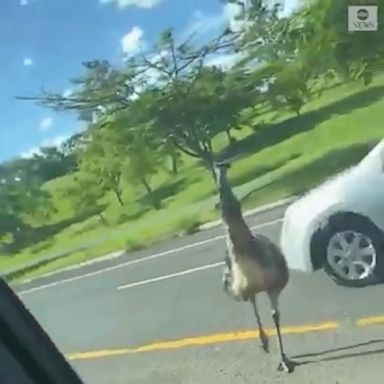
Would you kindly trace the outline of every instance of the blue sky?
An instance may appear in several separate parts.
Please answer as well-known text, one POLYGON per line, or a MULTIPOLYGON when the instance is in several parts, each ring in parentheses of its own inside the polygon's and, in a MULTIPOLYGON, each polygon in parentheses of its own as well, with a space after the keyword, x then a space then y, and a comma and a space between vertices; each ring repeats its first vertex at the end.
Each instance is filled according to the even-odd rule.
MULTIPOLYGON (((115 63, 122 60, 124 52, 132 52, 138 44, 152 43, 164 28, 172 25, 180 34, 195 29, 204 34, 214 34, 226 23, 233 13, 233 9, 224 8, 220 0, 0 0, 0 67, 2 79, 0 93, 0 161, 31 152, 42 145, 57 144, 80 128, 79 123, 74 116, 56 113, 36 106, 29 102, 18 101, 13 98, 20 95, 37 95, 42 88, 50 91, 69 92, 71 85, 68 80, 82 74, 81 62, 94 59, 107 59, 115 63)), ((297 0, 288 0, 289 8, 297 0)))

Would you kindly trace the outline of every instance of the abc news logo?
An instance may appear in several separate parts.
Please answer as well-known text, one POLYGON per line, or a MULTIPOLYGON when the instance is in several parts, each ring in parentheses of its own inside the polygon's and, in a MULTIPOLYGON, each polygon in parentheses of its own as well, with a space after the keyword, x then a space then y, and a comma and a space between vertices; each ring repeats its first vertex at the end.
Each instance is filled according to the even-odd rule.
POLYGON ((348 6, 348 31, 378 31, 378 6, 348 6))

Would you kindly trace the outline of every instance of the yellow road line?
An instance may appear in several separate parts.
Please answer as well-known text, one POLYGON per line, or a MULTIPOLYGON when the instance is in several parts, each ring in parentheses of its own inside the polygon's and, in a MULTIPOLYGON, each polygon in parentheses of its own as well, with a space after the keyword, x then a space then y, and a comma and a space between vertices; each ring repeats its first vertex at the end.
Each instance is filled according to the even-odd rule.
POLYGON ((357 320, 356 323, 359 326, 366 326, 373 325, 384 324, 384 316, 374 316, 376 317, 362 318, 357 320))
POLYGON ((111 350, 101 350, 85 352, 73 353, 66 356, 68 360, 87 360, 100 358, 113 357, 124 355, 126 355, 131 353, 134 351, 131 349, 115 349, 111 350))
MULTIPOLYGON (((85 360, 112 357, 149 352, 178 349, 195 346, 204 346, 224 343, 257 339, 259 335, 257 330, 250 330, 248 331, 237 331, 185 338, 180 339, 156 342, 133 348, 109 349, 83 352, 73 353, 66 356, 70 360, 85 360)), ((340 323, 335 321, 320 323, 286 327, 282 328, 282 334, 301 334, 326 331, 336 329, 340 327, 340 323)), ((362 318, 356 320, 356 325, 361 327, 373 325, 384 325, 384 316, 376 316, 372 317, 362 318)), ((270 336, 276 335, 275 329, 270 329, 265 332, 270 336)))
MULTIPOLYGON (((194 346, 203 346, 229 342, 242 341, 259 338, 258 330, 252 330, 250 331, 238 331, 201 336, 158 342, 140 346, 136 348, 110 349, 94 351, 74 353, 67 355, 68 360, 84 360, 102 358, 157 351, 166 350, 171 350, 194 346)), ((283 334, 301 334, 313 332, 318 332, 332 330, 339 328, 340 324, 337 322, 326 322, 324 323, 285 327, 281 330, 283 334)), ((274 329, 266 330, 268 335, 272 336, 276 334, 274 329)))

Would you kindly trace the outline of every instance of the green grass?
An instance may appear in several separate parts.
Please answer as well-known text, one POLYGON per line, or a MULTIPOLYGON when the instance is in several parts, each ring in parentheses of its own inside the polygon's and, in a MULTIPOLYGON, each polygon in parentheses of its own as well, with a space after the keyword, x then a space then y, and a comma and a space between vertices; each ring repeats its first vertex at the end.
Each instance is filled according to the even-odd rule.
MULTIPOLYGON (((324 93, 321 97, 308 103, 299 118, 287 113, 277 115, 273 112, 267 112, 253 119, 251 126, 235 133, 238 143, 231 148, 235 155, 242 155, 231 171, 230 177, 246 209, 297 193, 315 185, 330 175, 358 161, 368 150, 366 143, 372 139, 380 139, 383 135, 382 120, 384 108, 384 77, 380 77, 369 87, 365 88, 356 83, 340 86, 324 93)), ((214 187, 210 174, 190 158, 185 158, 182 170, 176 178, 162 170, 152 181, 155 188, 161 188, 165 197, 162 210, 156 211, 143 207, 134 197, 144 193, 125 185, 123 199, 128 203, 122 208, 110 193, 100 201, 105 207, 104 214, 111 226, 106 227, 101 224, 97 215, 78 222, 72 219, 73 213, 68 202, 58 196, 58 191, 71 181, 71 175, 50 182, 45 187, 56 196, 55 203, 59 212, 48 222, 54 229, 56 225, 60 229, 50 237, 50 242, 45 241, 23 250, 15 256, 0 258, 0 269, 8 270, 30 262, 45 255, 55 254, 73 248, 73 254, 42 266, 36 270, 28 272, 28 276, 35 276, 121 249, 131 250, 146 247, 162 239, 182 233, 194 231, 198 224, 218 217, 218 213, 213 208, 215 204, 214 187), (66 220, 68 224, 64 229, 59 226, 66 220), (89 248, 81 251, 75 250, 85 245, 89 248)), ((227 142, 224 134, 215 141, 215 148, 223 149, 227 142)))

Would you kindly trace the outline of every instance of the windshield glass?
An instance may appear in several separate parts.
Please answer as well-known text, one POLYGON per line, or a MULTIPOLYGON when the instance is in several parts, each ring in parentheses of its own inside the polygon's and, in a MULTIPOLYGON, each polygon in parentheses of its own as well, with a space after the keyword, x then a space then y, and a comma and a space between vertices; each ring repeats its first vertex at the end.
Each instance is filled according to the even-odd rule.
POLYGON ((0 30, 2 82, 0 100, 0 271, 83 378, 88 383, 225 383, 255 381, 278 382, 281 372, 294 370, 299 382, 308 382, 304 372, 310 372, 313 383, 335 382, 357 384, 369 378, 382 380, 384 370, 372 350, 382 348, 381 342, 363 343, 381 338, 380 292, 373 287, 384 280, 384 199, 384 178, 367 177, 356 165, 374 161, 384 172, 383 143, 367 155, 384 137, 384 0, 0 0, 0 30), (270 348, 277 361, 262 354, 270 348), (360 291, 338 287, 365 287, 360 291), (354 324, 352 333, 343 324, 354 324))

